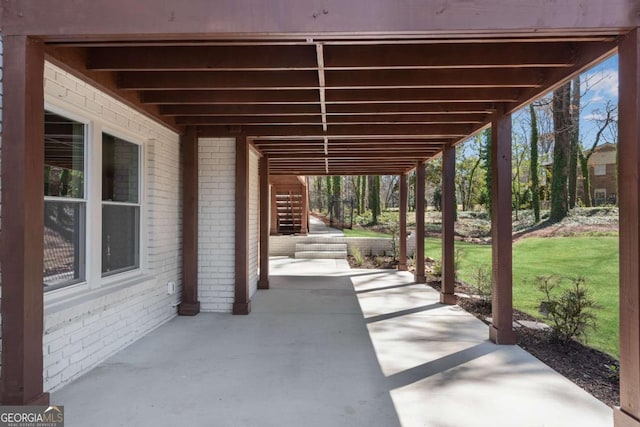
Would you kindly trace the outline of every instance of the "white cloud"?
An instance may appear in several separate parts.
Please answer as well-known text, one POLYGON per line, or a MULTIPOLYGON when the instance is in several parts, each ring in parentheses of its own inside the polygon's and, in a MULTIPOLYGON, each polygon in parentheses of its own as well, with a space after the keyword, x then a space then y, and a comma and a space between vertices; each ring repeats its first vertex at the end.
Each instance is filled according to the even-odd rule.
POLYGON ((591 97, 597 99, 598 102, 604 98, 611 99, 617 99, 618 95, 618 70, 611 68, 589 72, 584 75, 582 81, 582 89, 587 92, 587 96, 591 95, 591 97))

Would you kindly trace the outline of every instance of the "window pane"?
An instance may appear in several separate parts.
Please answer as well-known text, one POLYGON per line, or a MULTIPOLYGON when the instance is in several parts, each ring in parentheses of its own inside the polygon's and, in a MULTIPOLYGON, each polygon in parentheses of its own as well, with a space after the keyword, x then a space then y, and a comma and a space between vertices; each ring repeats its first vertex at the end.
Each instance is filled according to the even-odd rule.
POLYGON ((45 151, 44 192, 45 196, 69 197, 74 198, 84 198, 84 140, 85 132, 84 125, 49 112, 45 112, 45 151))
POLYGON ((103 276, 132 269, 139 267, 139 206, 103 205, 102 216, 102 270, 103 276))
POLYGON ((102 200, 119 202, 138 203, 138 169, 139 147, 136 145, 103 133, 102 158, 102 181, 103 189, 102 200))
POLYGON ((74 203, 45 201, 44 257, 44 281, 45 289, 75 283, 84 280, 85 264, 84 254, 85 216, 85 203, 74 203))

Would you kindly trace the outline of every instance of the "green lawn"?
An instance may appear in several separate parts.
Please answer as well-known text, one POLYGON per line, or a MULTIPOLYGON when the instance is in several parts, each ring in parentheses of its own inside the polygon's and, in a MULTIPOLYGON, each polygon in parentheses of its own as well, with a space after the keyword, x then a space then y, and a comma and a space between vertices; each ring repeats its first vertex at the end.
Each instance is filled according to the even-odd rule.
MULTIPOLYGON (((618 238, 613 236, 603 237, 578 237, 532 238, 522 239, 513 245, 513 295, 514 307, 538 317, 538 305, 543 296, 535 287, 534 280, 536 276, 553 274, 568 277, 584 277, 594 297, 603 308, 597 311, 598 330, 589 335, 587 344, 619 358, 618 297, 618 238)), ((477 266, 484 264, 490 267, 491 257, 491 246, 456 242, 456 248, 460 251, 458 276, 463 280, 473 284, 473 276, 477 266)), ((440 239, 425 238, 425 255, 438 259, 442 256, 440 239)))
POLYGON ((352 229, 342 229, 343 232, 346 237, 378 237, 387 238, 391 237, 391 235, 363 229, 357 228, 352 229))

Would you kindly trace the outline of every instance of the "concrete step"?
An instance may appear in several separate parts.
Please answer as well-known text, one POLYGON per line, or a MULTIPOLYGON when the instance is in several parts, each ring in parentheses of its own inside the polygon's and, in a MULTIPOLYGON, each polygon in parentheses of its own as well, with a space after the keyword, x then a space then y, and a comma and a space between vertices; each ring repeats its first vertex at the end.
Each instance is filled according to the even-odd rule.
POLYGON ((347 250, 347 244, 343 243, 296 243, 296 252, 313 251, 345 252, 346 254, 347 250))
POLYGON ((347 259, 347 251, 295 251, 295 258, 300 259, 347 259))

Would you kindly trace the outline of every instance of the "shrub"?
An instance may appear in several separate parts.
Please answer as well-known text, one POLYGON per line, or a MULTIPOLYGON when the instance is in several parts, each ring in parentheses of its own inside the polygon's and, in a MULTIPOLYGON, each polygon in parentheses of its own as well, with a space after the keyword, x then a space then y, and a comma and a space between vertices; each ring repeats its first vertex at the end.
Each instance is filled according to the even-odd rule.
POLYGON ((352 250, 352 254, 355 266, 359 267, 363 265, 365 260, 364 256, 363 255, 359 248, 353 246, 352 250))
POLYGON ((473 275, 474 280, 475 282, 474 286, 478 295, 482 299, 483 304, 487 305, 491 302, 492 298, 492 292, 493 288, 492 275, 491 269, 486 265, 479 265, 473 275))
POLYGON ((441 277, 442 275, 442 264, 440 260, 435 260, 435 261, 432 267, 432 273, 434 276, 441 277))
POLYGON ((584 278, 571 279, 571 286, 563 287, 560 279, 554 276, 540 276, 535 279, 538 289, 544 294, 545 299, 541 304, 541 311, 551 323, 551 338, 566 345, 572 338, 581 339, 586 339, 589 330, 597 330, 596 318, 592 311, 602 308, 591 297, 584 278))

